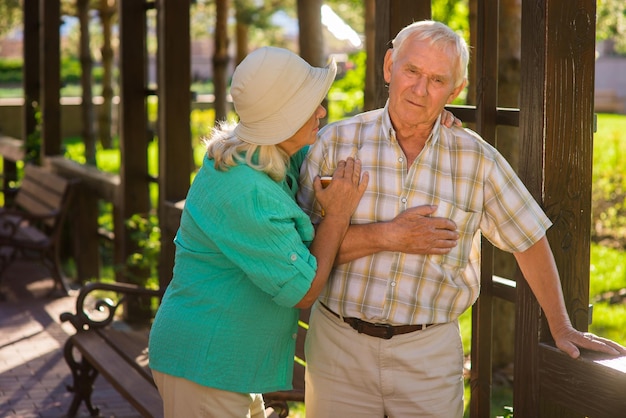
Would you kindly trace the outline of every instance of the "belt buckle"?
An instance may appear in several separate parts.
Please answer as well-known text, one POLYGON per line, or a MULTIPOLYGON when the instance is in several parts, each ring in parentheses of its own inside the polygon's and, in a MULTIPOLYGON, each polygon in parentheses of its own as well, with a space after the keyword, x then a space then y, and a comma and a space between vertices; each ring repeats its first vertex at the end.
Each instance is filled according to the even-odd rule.
POLYGON ((359 324, 361 326, 365 325, 376 328, 378 330, 384 330, 384 334, 379 337, 385 339, 390 339, 395 335, 394 328, 393 326, 388 324, 372 323, 367 323, 363 321, 360 321, 359 324))

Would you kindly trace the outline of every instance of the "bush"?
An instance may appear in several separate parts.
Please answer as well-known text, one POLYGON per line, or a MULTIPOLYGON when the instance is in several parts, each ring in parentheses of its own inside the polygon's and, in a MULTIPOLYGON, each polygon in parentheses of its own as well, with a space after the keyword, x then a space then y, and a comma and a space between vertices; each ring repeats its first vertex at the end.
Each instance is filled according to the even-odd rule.
MULTIPOLYGON (((22 84, 23 80, 23 60, 20 58, 0 58, 0 84, 7 85, 11 85, 22 84)), ((79 59, 74 58, 62 58, 60 73, 63 84, 80 84, 81 70, 79 59)), ((92 73, 94 83, 100 83, 102 79, 103 69, 95 63, 92 73)))
POLYGON ((22 83, 22 76, 23 60, 16 58, 0 58, 0 84, 18 84, 22 83))

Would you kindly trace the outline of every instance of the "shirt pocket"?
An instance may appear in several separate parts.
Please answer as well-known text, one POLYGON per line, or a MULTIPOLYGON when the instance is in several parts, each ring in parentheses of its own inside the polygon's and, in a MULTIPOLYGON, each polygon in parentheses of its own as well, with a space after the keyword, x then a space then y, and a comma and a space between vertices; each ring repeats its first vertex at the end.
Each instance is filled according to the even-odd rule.
POLYGON ((467 211, 448 202, 442 201, 435 203, 438 207, 437 211, 432 216, 447 218, 455 222, 459 236, 457 244, 448 254, 431 256, 434 262, 458 269, 464 269, 468 263, 471 253, 473 240, 478 228, 481 214, 478 212, 467 211))

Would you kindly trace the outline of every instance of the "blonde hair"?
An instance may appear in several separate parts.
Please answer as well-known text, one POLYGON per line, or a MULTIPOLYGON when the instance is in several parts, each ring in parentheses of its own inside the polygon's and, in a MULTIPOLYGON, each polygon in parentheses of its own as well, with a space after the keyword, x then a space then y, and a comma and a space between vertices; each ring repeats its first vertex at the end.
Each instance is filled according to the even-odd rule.
POLYGON ((288 154, 276 145, 258 145, 245 142, 235 135, 233 131, 236 126, 234 123, 223 122, 212 131, 211 135, 203 140, 208 157, 214 159, 214 165, 217 170, 226 171, 231 167, 241 164, 246 164, 252 168, 265 173, 271 178, 276 181, 280 181, 285 178, 289 163, 289 158, 288 154))
POLYGON ((422 41, 427 39, 431 45, 436 46, 443 50, 450 48, 457 58, 456 79, 455 87, 461 85, 467 79, 467 68, 469 60, 469 50, 466 41, 445 24, 431 20, 423 20, 411 24, 403 28, 392 41, 393 50, 392 55, 394 62, 405 41, 410 38, 422 41))

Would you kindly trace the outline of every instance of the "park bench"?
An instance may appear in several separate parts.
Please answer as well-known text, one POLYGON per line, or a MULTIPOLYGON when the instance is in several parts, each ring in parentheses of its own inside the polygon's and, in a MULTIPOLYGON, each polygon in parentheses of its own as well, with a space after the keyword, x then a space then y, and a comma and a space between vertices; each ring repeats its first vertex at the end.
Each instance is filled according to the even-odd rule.
MULTIPOLYGON (((76 328, 76 333, 68 338, 64 348, 64 357, 72 372, 73 382, 67 389, 75 394, 66 417, 75 417, 83 401, 92 416, 99 416, 99 410, 91 401, 94 381, 100 374, 144 417, 163 417, 162 401, 154 383, 148 364, 148 326, 132 326, 118 319, 117 311, 129 297, 138 296, 161 299, 162 291, 125 283, 112 283, 92 282, 85 285, 77 296, 75 312, 66 312, 61 314, 61 321, 68 321, 76 328), (105 298, 102 292, 113 292, 118 295, 117 301, 105 298)), ((297 340, 297 353, 302 360, 294 361, 294 390, 264 394, 269 418, 286 418, 289 413, 288 401, 304 402, 304 367, 302 363, 306 328, 302 327, 297 340)), ((308 319, 308 310, 302 312, 301 319, 308 319)))
POLYGON ((11 204, 0 209, 0 278, 12 262, 19 258, 36 258, 49 268, 56 286, 51 291, 59 290, 63 295, 69 294, 69 286, 64 280, 61 268, 59 251, 62 237, 64 222, 69 210, 71 198, 76 181, 62 177, 42 167, 31 164, 25 164, 23 177, 18 190, 4 190, 5 198, 11 196, 11 204))

